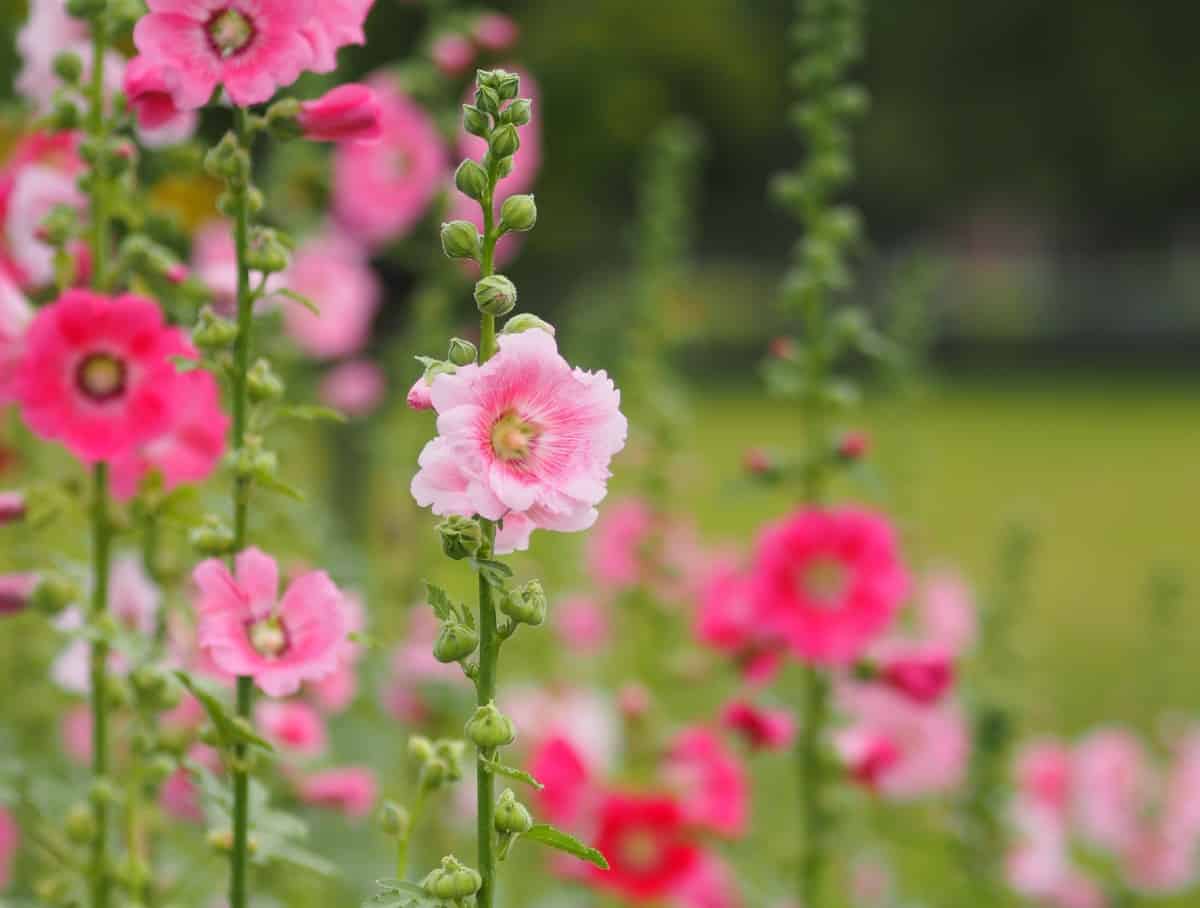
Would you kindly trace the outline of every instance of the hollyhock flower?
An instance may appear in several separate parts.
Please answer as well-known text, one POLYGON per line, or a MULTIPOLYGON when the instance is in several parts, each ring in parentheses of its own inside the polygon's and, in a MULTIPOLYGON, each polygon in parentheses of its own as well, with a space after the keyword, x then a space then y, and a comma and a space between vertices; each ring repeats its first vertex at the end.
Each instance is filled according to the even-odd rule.
POLYGON ((704 854, 689 874, 674 887, 670 902, 679 908, 740 908, 743 904, 739 891, 736 877, 727 863, 714 855, 704 854))
POLYGON ((375 0, 315 0, 312 15, 301 31, 312 51, 312 61, 307 68, 320 73, 329 73, 337 68, 337 51, 344 46, 365 44, 364 24, 375 0))
POLYGON ((181 333, 165 326, 161 309, 152 301, 132 295, 109 297, 83 290, 72 290, 38 312, 26 335, 26 354, 18 371, 15 384, 24 419, 37 436, 58 441, 85 463, 113 460, 130 452, 168 430, 177 401, 180 377, 170 357, 183 352, 181 333))
POLYGON ((735 838, 745 833, 749 798, 747 777, 741 761, 728 751, 718 735, 706 728, 698 727, 685 730, 676 736, 668 751, 663 769, 664 777, 672 788, 679 792, 688 821, 726 837, 735 838))
POLYGON ((466 71, 474 61, 475 49, 471 42, 464 36, 452 33, 446 33, 435 38, 430 51, 433 62, 442 73, 449 76, 456 76, 466 71))
POLYGON ((641 499, 634 498, 624 500, 607 507, 587 543, 587 558, 589 570, 599 583, 617 590, 635 587, 643 578, 643 552, 655 528, 656 521, 654 511, 648 503, 641 499))
POLYGON ((190 110, 204 106, 220 85, 234 104, 246 107, 268 101, 278 89, 291 84, 314 63, 314 51, 303 30, 314 17, 315 0, 148 0, 149 13, 140 18, 134 30, 134 41, 140 54, 162 71, 179 108, 190 110))
POLYGON ((65 206, 80 212, 81 218, 86 209, 86 198, 79 189, 74 176, 58 168, 41 164, 31 164, 20 169, 15 176, 7 200, 5 230, 6 244, 14 265, 30 286, 46 286, 54 279, 53 248, 45 242, 41 229, 44 220, 57 206, 65 206))
POLYGON ((896 800, 907 800, 954 790, 963 780, 969 755, 970 740, 966 720, 957 704, 946 703, 933 707, 919 705, 878 685, 846 684, 838 692, 839 701, 849 719, 849 724, 835 735, 835 746, 857 778, 884 796, 896 800))
MULTIPOLYGON (((128 500, 136 494, 143 478, 152 470, 157 470, 162 478, 164 491, 170 491, 182 485, 202 482, 216 470, 225 452, 230 419, 221 408, 220 388, 214 376, 207 371, 196 370, 179 375, 169 425, 164 432, 136 449, 130 450, 111 461, 111 476, 114 495, 119 500, 128 500)), ((189 344, 184 355, 193 355, 189 344)))
POLYGON ((1072 757, 1069 749, 1056 741, 1046 740, 1032 742, 1024 747, 1017 757, 1016 782, 1018 796, 1045 809, 1061 813, 1068 808, 1071 790, 1072 757))
POLYGON ((621 745, 621 723, 610 696, 603 692, 584 688, 562 688, 548 690, 531 685, 518 685, 503 692, 504 711, 522 732, 517 745, 535 749, 541 742, 557 737, 569 742, 593 771, 603 772, 614 766, 621 745))
POLYGON ((1019 801, 1015 807, 1013 815, 1017 844, 1006 857, 1006 877, 1011 888, 1023 897, 1050 901, 1076 873, 1070 858, 1067 831, 1059 814, 1033 804, 1019 801))
POLYGON ((1095 731, 1076 747, 1074 762, 1074 789, 1075 813, 1081 834, 1091 843, 1114 852, 1120 852, 1131 844, 1137 833, 1140 808, 1146 795, 1150 779, 1144 751, 1140 742, 1130 731, 1117 728, 1095 731))
POLYGON ((358 239, 377 247, 406 235, 422 217, 445 182, 447 171, 446 150, 436 126, 429 114, 400 90, 391 78, 380 75, 367 80, 380 102, 382 133, 378 142, 342 144, 336 148, 333 163, 333 207, 339 223, 358 239))
POLYGON ((317 315, 301 305, 290 305, 284 308, 284 326, 287 333, 303 351, 316 358, 327 359, 348 356, 359 352, 368 340, 372 322, 381 302, 382 288, 362 249, 346 237, 334 232, 329 232, 302 243, 286 276, 287 287, 314 301, 321 312, 317 315))
MULTIPOLYGON (((199 824, 204 821, 204 816, 200 793, 193 779, 193 773, 185 766, 181 766, 166 779, 160 792, 160 804, 165 812, 176 819, 185 822, 199 824)), ((215 749, 201 744, 195 744, 188 750, 187 761, 216 774, 222 769, 221 755, 215 749)))
POLYGON ((305 138, 312 141, 329 142, 377 142, 382 136, 382 108, 374 91, 367 86, 359 84, 344 84, 328 92, 319 99, 303 102, 300 106, 298 122, 305 138))
POLYGON ((351 417, 365 417, 378 407, 386 395, 387 381, 383 370, 370 360, 356 359, 338 365, 322 380, 319 391, 319 397, 326 404, 351 417))
POLYGON ((917 703, 925 705, 935 704, 947 693, 954 681, 954 665, 949 655, 942 646, 902 641, 889 641, 884 654, 879 658, 878 673, 879 680, 887 686, 917 703))
POLYGON ((1162 801, 1163 807, 1163 827, 1180 840, 1196 842, 1200 840, 1200 729, 1191 729, 1176 742, 1173 748, 1173 759, 1163 783, 1162 801))
POLYGON ((724 727, 739 734, 755 750, 782 750, 788 748, 795 736, 796 726, 791 713, 786 710, 774 710, 762 708, 747 700, 735 700, 726 705, 721 714, 721 722, 724 727))
POLYGON ((364 654, 364 645, 349 639, 350 635, 359 634, 366 629, 366 610, 360 597, 353 593, 345 593, 342 601, 347 637, 339 648, 339 666, 337 670, 323 679, 308 685, 307 691, 319 707, 327 713, 340 713, 350 706, 358 690, 358 678, 355 666, 364 654))
POLYGON ((20 844, 20 830, 14 817, 4 808, 0 806, 0 889, 6 888, 11 880, 12 868, 16 854, 20 844))
POLYGON ((503 14, 497 13, 485 13, 476 20, 472 32, 477 43, 483 48, 491 52, 498 52, 506 50, 515 44, 519 35, 519 28, 511 18, 503 14))
MULTIPOLYGON (((87 21, 68 15, 65 0, 32 0, 26 21, 17 34, 16 41, 22 64, 15 81, 16 92, 27 100, 38 115, 46 114, 51 110, 55 95, 63 83, 54 70, 54 59, 61 52, 75 53, 83 63, 81 84, 90 84, 93 51, 87 21)), ((119 81, 124 59, 118 52, 108 51, 104 56, 108 88, 119 81)))
POLYGON ((564 737, 552 736, 542 741, 533 751, 528 761, 529 771, 543 786, 536 796, 540 813, 553 823, 564 825, 573 824, 586 813, 595 795, 593 773, 585 758, 573 744, 564 737))
POLYGON ((212 558, 200 564, 192 575, 201 595, 196 607, 199 613, 198 642, 220 669, 232 675, 252 677, 259 688, 272 697, 284 697, 295 693, 303 682, 320 680, 337 669, 339 648, 345 637, 345 618, 341 606, 342 595, 324 572, 307 572, 293 581, 280 600, 276 561, 255 547, 236 556, 236 579, 221 561, 212 558))
POLYGON ((587 596, 573 596, 557 604, 553 612, 554 628, 559 639, 570 649, 577 652, 594 652, 604 647, 609 640, 610 632, 607 610, 597 601, 587 596))
POLYGON ((849 665, 889 626, 908 589, 907 575, 899 560, 894 533, 885 519, 868 511, 849 508, 837 510, 804 510, 766 528, 759 537, 751 580, 751 595, 756 616, 765 628, 778 634, 801 660, 820 665, 849 665))
POLYGON ((28 301, 15 284, 0 272, 0 407, 15 401, 14 380, 24 348, 25 333, 33 317, 34 312, 28 301))
POLYGON ((703 858, 703 852, 689 835, 688 820, 683 805, 671 796, 614 792, 605 796, 598 809, 598 825, 594 845, 608 860, 610 868, 607 872, 589 866, 588 879, 596 888, 608 890, 634 901, 653 901, 669 896, 689 878, 703 858))
POLYGON ((977 617, 975 605, 969 585, 959 574, 943 569, 930 575, 924 580, 917 604, 920 625, 926 638, 944 645, 952 655, 960 655, 973 647, 977 636, 977 617))
POLYGON ((364 767, 346 767, 322 771, 303 778, 298 782, 298 796, 305 803, 338 811, 353 819, 360 819, 370 814, 378 795, 378 784, 374 772, 364 767))
POLYGON ((437 375, 430 390, 438 419, 439 436, 427 444, 419 459, 421 468, 412 483, 412 493, 420 505, 441 516, 477 514, 491 520, 508 520, 520 514, 526 519, 521 538, 497 541, 498 554, 527 547, 528 533, 537 528, 569 532, 590 528, 597 515, 595 507, 606 495, 610 459, 624 446, 628 424, 619 409, 620 395, 606 374, 573 370, 559 354, 553 336, 540 330, 503 337, 498 353, 484 364, 461 367, 454 373, 437 375))
POLYGON ((0 492, 0 527, 23 521, 27 513, 27 502, 24 493, 15 492, 0 492))
POLYGON ((406 403, 409 408, 416 411, 425 411, 433 408, 430 384, 422 374, 411 387, 406 397, 406 403))
POLYGON ((1128 844, 1122 858, 1122 867, 1125 880, 1135 891, 1160 895, 1181 892, 1190 886, 1196 879, 1196 841, 1175 835, 1160 824, 1146 823, 1128 844))
POLYGON ((145 57, 138 57, 130 61, 125 71, 123 88, 140 127, 151 130, 157 130, 173 124, 182 117, 188 117, 188 112, 179 109, 170 90, 166 72, 145 57))
MULTIPOLYGON (((20 287, 28 288, 34 285, 32 278, 17 260, 10 236, 17 236, 20 241, 17 245, 23 249, 37 241, 41 220, 45 213, 29 212, 24 209, 14 212, 12 204, 14 190, 19 179, 27 168, 34 167, 50 168, 73 178, 82 170, 83 164, 77 152, 81 134, 74 132, 55 133, 34 132, 21 139, 10 151, 0 173, 0 241, 0 272, 20 287)), ((86 247, 81 246, 80 265, 87 265, 86 247)))
POLYGON ((0 574, 0 616, 14 615, 24 611, 28 606, 33 593, 39 582, 38 575, 30 573, 14 573, 10 574, 0 574))
POLYGON ((258 704, 255 713, 256 725, 266 737, 281 749, 299 757, 316 757, 323 753, 327 745, 325 722, 319 713, 309 705, 298 701, 286 702, 263 701, 258 704))

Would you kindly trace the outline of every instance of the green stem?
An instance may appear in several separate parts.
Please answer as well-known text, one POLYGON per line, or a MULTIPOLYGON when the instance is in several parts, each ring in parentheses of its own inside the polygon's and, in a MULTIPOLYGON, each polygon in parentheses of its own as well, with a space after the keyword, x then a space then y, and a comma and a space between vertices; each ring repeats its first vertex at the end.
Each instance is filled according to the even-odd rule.
POLYGON ((106 285, 106 264, 110 238, 107 185, 105 172, 107 129, 105 113, 105 71, 104 62, 108 44, 107 23, 99 17, 92 21, 92 75, 89 90, 89 107, 87 131, 95 141, 97 154, 94 165, 90 195, 92 281, 94 289, 103 290, 106 285))
MULTIPOLYGON (((238 332, 234 348, 232 449, 236 458, 245 446, 249 406, 247 382, 252 346, 253 304, 248 263, 250 220, 247 183, 241 181, 232 187, 235 211, 235 244, 237 264, 237 318, 238 332)), ((233 776, 233 841, 230 862, 230 908, 245 908, 247 901, 248 836, 249 826, 249 775, 247 746, 243 743, 235 745, 233 776)), ((238 475, 234 485, 234 552, 241 552, 247 545, 249 478, 238 475)), ((245 676, 237 678, 236 708, 238 716, 249 721, 253 702, 253 679, 245 676)), ((243 152, 250 153, 250 136, 247 112, 241 107, 235 109, 237 135, 243 152)))
POLYGON ((814 666, 805 669, 805 682, 803 728, 797 752, 799 774, 801 781, 801 808, 802 844, 799 864, 800 904, 808 908, 817 908, 821 902, 822 883, 825 870, 825 825, 823 737, 829 716, 829 683, 822 670, 814 666))
MULTIPOLYGON (((93 534, 93 580, 91 618, 93 623, 99 622, 107 612, 111 542, 111 531, 108 512, 108 469, 106 464, 98 463, 93 470, 92 528, 93 534)), ((92 645, 90 659, 90 678, 92 721, 92 781, 103 780, 108 772, 109 743, 108 739, 107 678, 108 643, 97 638, 92 645)), ((105 908, 109 904, 110 878, 108 863, 109 822, 106 799, 97 797, 92 800, 96 831, 92 846, 91 866, 92 908, 105 908)))
POLYGON ((408 830, 398 839, 397 854, 397 879, 403 880, 407 878, 410 845, 414 832, 423 819, 427 793, 422 784, 418 789, 410 816, 408 830))

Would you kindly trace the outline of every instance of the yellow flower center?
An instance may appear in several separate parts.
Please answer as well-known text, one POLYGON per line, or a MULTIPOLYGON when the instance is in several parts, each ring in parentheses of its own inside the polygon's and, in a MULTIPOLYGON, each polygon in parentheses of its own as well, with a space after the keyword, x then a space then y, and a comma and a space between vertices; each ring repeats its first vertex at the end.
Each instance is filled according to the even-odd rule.
POLYGON ((805 568, 799 580, 800 584, 806 595, 820 607, 832 610, 838 607, 847 590, 849 578, 846 568, 838 561, 828 558, 822 558, 805 568))
POLYGON ((101 403, 121 396, 125 390, 126 378, 126 368, 124 363, 115 356, 105 353, 98 353, 87 356, 78 366, 76 372, 76 385, 83 394, 95 402, 101 403))
POLYGON ((286 649, 288 644, 286 633, 277 619, 272 617, 252 624, 249 629, 249 636, 251 644, 257 652, 266 657, 271 658, 279 657, 286 649))
POLYGON ((537 427, 523 420, 514 410, 506 411, 494 424, 491 433, 491 441, 494 453, 502 460, 508 462, 523 460, 529 454, 532 443, 539 434, 537 427))
POLYGON ((245 49, 255 36, 254 24, 242 13, 235 9, 227 8, 216 13, 209 21, 207 29, 212 46, 223 57, 233 56, 245 49))

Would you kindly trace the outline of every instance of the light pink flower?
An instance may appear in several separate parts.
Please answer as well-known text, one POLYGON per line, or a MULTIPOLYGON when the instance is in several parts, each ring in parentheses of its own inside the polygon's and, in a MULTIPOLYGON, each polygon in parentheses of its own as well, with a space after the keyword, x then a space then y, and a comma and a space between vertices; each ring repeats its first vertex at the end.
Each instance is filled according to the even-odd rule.
POLYGON ((519 28, 511 18, 501 13, 485 13, 476 20, 472 33, 477 43, 483 48, 491 52, 498 52, 506 50, 516 43, 519 36, 519 28))
POLYGON ((721 711, 721 722, 724 727, 739 734, 753 748, 759 750, 782 750, 788 748, 795 736, 796 724, 791 712, 781 709, 766 709, 746 700, 739 699, 731 702, 721 711))
POLYGON ((305 803, 338 811, 353 819, 360 819, 370 814, 378 794, 378 785, 374 772, 366 767, 346 767, 322 771, 300 779, 298 783, 298 795, 305 803))
POLYGON ((423 374, 411 387, 406 397, 406 403, 409 408, 416 411, 432 410, 433 406, 430 385, 423 374))
POLYGON ((496 543, 499 553, 527 547, 529 532, 536 528, 570 532, 589 528, 598 516, 595 507, 606 495, 610 459, 624 446, 628 424, 619 409, 620 395, 606 374, 573 370, 558 353, 553 336, 539 330, 503 337, 499 352, 484 365, 470 365, 433 379, 431 393, 438 420, 439 436, 427 444, 419 459, 421 468, 411 484, 417 503, 439 515, 479 515, 492 520, 508 520, 519 514, 525 518, 520 537, 496 543))
POLYGON ((632 588, 644 579, 644 560, 647 544, 656 527, 655 513, 648 503, 638 498, 631 498, 607 506, 587 542, 587 558, 589 569, 599 583, 617 590, 632 588))
POLYGON ((43 164, 31 164, 19 170, 14 179, 8 201, 5 227, 7 246, 16 266, 32 286, 46 286, 54 279, 53 248, 44 241, 41 230, 44 219, 58 206, 66 206, 79 212, 81 218, 85 210, 85 198, 77 186, 75 176, 58 168, 43 164))
POLYGON ((521 685, 505 690, 498 703, 520 730, 519 746, 533 749, 549 738, 562 738, 574 747, 589 768, 598 773, 605 772, 615 765, 621 742, 621 722, 610 697, 601 691, 569 687, 549 690, 530 685, 521 685))
POLYGON ((161 309, 152 301, 132 295, 107 297, 88 291, 72 290, 38 312, 26 335, 26 354, 18 371, 15 384, 25 421, 39 437, 60 442, 82 461, 92 463, 117 459, 160 435, 169 427, 180 387, 179 374, 170 358, 185 351, 182 333, 165 325, 161 309))
POLYGON ((406 235, 420 219, 444 184, 447 172, 446 149, 435 124, 427 112, 399 89, 390 76, 378 75, 368 80, 368 85, 375 91, 381 106, 382 134, 378 142, 339 145, 334 153, 333 170, 333 208, 340 223, 354 236, 376 248, 406 235))
POLYGON ((737 878, 726 862, 712 854, 705 853, 687 876, 676 884, 670 898, 670 904, 679 908, 740 908, 744 905, 739 890, 737 878))
POLYGON ((316 72, 325 73, 332 72, 337 66, 336 54, 340 48, 349 45, 363 45, 366 41, 364 29, 365 22, 375 0, 315 0, 312 15, 301 31, 312 50, 312 61, 308 68, 316 72))
POLYGON ((378 407, 386 395, 387 381, 383 370, 371 360, 357 359, 340 364, 330 371, 321 382, 319 396, 324 403, 351 417, 362 417, 368 415, 378 407))
POLYGON ((349 707, 358 691, 358 679, 356 665, 364 653, 363 644, 350 640, 349 635, 362 633, 366 627, 366 609, 359 595, 347 591, 343 596, 342 602, 347 638, 339 648, 339 668, 322 680, 308 684, 307 691, 319 707, 327 713, 340 713, 349 707))
POLYGON ((848 725, 835 735, 835 745, 848 766, 870 773, 862 779, 886 798, 902 801, 953 791, 963 780, 969 755, 970 739, 966 721, 960 708, 952 702, 932 707, 920 705, 875 684, 846 684, 839 690, 838 699, 849 720, 848 725))
POLYGON ((289 304, 284 309, 284 327, 288 334, 303 351, 316 358, 327 359, 352 355, 360 351, 368 340, 372 321, 380 305, 382 293, 380 282, 369 264, 364 250, 344 235, 329 231, 302 243, 286 276, 287 287, 314 301, 320 310, 319 315, 298 304, 289 304))
POLYGON ((747 777, 741 761, 727 749, 717 734, 705 727, 694 727, 680 732, 670 746, 663 767, 663 775, 668 784, 681 794, 685 812, 690 822, 726 837, 737 838, 745 834, 749 798, 747 777))
POLYGON ((0 271, 0 407, 15 401, 14 380, 24 349, 24 337, 35 312, 19 288, 0 271))
POLYGON ((160 69, 180 108, 189 110, 205 106, 216 88, 221 86, 234 104, 245 107, 268 101, 278 89, 294 82, 304 70, 315 67, 314 51, 303 30, 315 16, 315 0, 148 0, 149 12, 138 21, 134 31, 135 44, 148 63, 160 69))
POLYGON ((887 630, 908 589, 907 575, 900 561, 893 530, 883 517, 864 510, 846 508, 838 510, 802 510, 766 528, 759 537, 751 579, 751 594, 755 614, 764 629, 778 634, 802 661, 822 665, 846 665, 858 659, 872 642, 887 630))
MULTIPOLYGON (((32 277, 17 259, 18 253, 10 237, 17 237, 21 256, 27 255, 30 235, 37 241, 41 216, 34 212, 32 216, 24 207, 14 212, 13 197, 17 184, 25 170, 31 167, 51 168, 73 178, 81 171, 83 165, 77 151, 81 135, 76 132, 64 132, 56 133, 34 132, 19 140, 9 153, 6 161, 0 169, 0 272, 19 287, 29 289, 35 285, 32 277)), ((81 272, 87 270, 88 260, 85 244, 78 244, 76 252, 81 272)), ((45 257, 38 252, 39 261, 45 257)))
POLYGON ((59 725, 60 736, 64 753, 78 766, 88 766, 92 761, 92 732, 93 728, 91 711, 89 706, 81 704, 70 708, 66 711, 59 725))
POLYGON ((1109 728, 1093 732, 1077 746, 1074 759, 1074 791, 1075 813, 1081 834, 1090 842, 1113 852, 1120 852, 1131 845, 1137 833, 1140 809, 1148 793, 1150 780, 1145 753, 1140 742, 1132 732, 1119 728, 1109 728))
MULTIPOLYGON (((29 5, 29 16, 17 34, 16 41, 22 64, 15 81, 16 92, 27 100, 38 114, 47 114, 51 110, 55 94, 63 84, 54 71, 54 59, 60 52, 73 52, 83 61, 82 83, 88 85, 91 79, 93 51, 86 21, 70 16, 66 10, 66 0, 33 0, 29 5)), ((107 51, 104 57, 108 93, 119 82, 125 59, 116 51, 107 51)))
POLYGON ((599 601, 587 596, 572 596, 557 604, 553 611, 554 628, 559 638, 567 647, 577 652, 593 652, 603 648, 609 641, 610 633, 608 611, 599 601))
POLYGON ((20 844, 20 830, 14 817, 2 807, 0 807, 0 889, 6 888, 10 881, 14 859, 20 844))
POLYGON ((377 142, 382 136, 382 109, 374 90, 364 85, 351 83, 342 85, 330 91, 318 99, 301 103, 298 121, 306 139, 325 142, 377 142))
POLYGON ((316 757, 323 753, 327 745, 327 737, 324 719, 313 707, 298 701, 279 702, 275 701, 263 701, 258 704, 255 711, 255 724, 265 737, 282 750, 299 757, 316 757))
POLYGON ((1187 838, 1177 835, 1160 823, 1145 822, 1127 845, 1122 858, 1122 867, 1125 880, 1136 891, 1161 895, 1182 892, 1195 881, 1197 865, 1197 844, 1194 838, 1187 838))
POLYGON ((19 614, 26 609, 39 582, 38 575, 30 573, 14 573, 10 574, 0 574, 0 616, 19 614))
POLYGON ((1069 749, 1055 740, 1037 740, 1023 747, 1017 758, 1016 779, 1017 795, 1023 800, 1053 812, 1064 813, 1070 805, 1072 774, 1072 756, 1069 749))
POLYGON ((269 696, 282 697, 296 693, 303 682, 320 680, 337 669, 339 648, 345 639, 345 617, 341 607, 342 595, 324 572, 305 573, 292 582, 280 600, 278 596, 278 570, 274 559, 254 547, 238 554, 236 580, 222 562, 212 558, 200 564, 192 575, 201 595, 196 605, 199 613, 198 642, 221 670, 233 675, 254 677, 255 683, 269 696))
POLYGON ((952 655, 960 655, 973 648, 977 635, 977 611, 970 587, 962 576, 950 570, 941 570, 928 575, 924 580, 917 602, 920 626, 925 637, 945 646, 952 655))
POLYGON ((466 71, 475 59, 475 47, 465 36, 455 33, 444 33, 433 40, 430 52, 433 62, 442 73, 449 76, 456 76, 466 71))
MULTIPOLYGON (((157 470, 162 477, 164 490, 170 491, 182 485, 200 483, 216 470, 225 452, 230 419, 221 408, 220 388, 214 376, 207 371, 195 370, 179 375, 168 427, 164 432, 136 449, 127 452, 111 461, 112 491, 119 500, 128 500, 136 494, 143 478, 152 470, 157 470)), ((192 355, 190 344, 185 355, 192 355)))

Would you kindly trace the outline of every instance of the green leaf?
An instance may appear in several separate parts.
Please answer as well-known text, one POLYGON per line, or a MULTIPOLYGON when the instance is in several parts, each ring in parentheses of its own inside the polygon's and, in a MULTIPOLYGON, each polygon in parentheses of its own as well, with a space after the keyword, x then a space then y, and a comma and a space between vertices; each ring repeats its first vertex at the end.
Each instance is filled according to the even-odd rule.
POLYGON ((321 313, 319 305, 314 301, 307 297, 291 289, 281 289, 274 292, 290 300, 299 304, 308 310, 313 314, 319 317, 321 313))
POLYGON ((443 622, 450 622, 457 618, 458 612, 449 596, 443 588, 426 581, 428 603, 439 620, 443 622))
POLYGON ((345 423, 349 420, 346 415, 334 408, 316 405, 293 405, 280 408, 279 415, 286 417, 309 422, 316 421, 330 421, 340 423, 345 423))
POLYGON ((377 884, 382 891, 363 902, 363 908, 443 908, 445 903, 429 895, 423 888, 416 884, 398 880, 380 880, 377 884))
POLYGON ((603 854, 596 849, 586 845, 571 835, 548 824, 534 824, 522 837, 562 851, 587 862, 603 870, 609 870, 609 865, 603 854))
POLYGON ((545 786, 528 772, 506 765, 494 760, 484 760, 484 764, 493 774, 502 776, 526 783, 537 790, 542 790, 545 786))
POLYGON ((186 672, 176 670, 175 675, 183 685, 201 704, 225 747, 242 742, 273 753, 274 747, 268 741, 247 728, 244 724, 236 722, 226 709, 225 705, 213 694, 196 683, 186 672))
POLYGON ((299 502, 305 502, 305 495, 301 490, 274 476, 255 476, 255 484, 267 490, 299 502))

